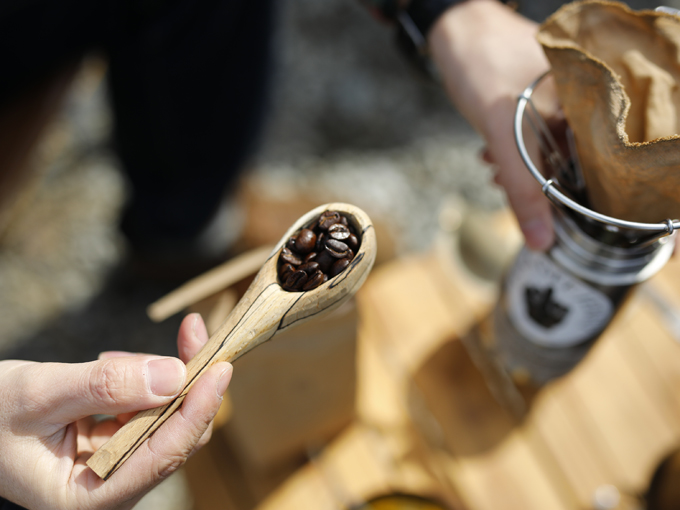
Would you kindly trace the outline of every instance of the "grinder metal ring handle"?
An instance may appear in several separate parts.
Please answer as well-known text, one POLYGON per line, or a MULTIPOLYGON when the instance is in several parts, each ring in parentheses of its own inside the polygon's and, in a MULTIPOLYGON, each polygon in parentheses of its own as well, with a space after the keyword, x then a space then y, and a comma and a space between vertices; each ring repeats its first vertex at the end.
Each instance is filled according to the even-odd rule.
MULTIPOLYGON (((519 153, 528 169, 541 186, 544 194, 554 203, 559 206, 565 206, 574 211, 595 221, 617 228, 635 230, 659 234, 656 238, 662 237, 672 234, 675 229, 680 229, 680 221, 668 219, 660 223, 642 223, 622 220, 599 213, 581 205, 560 191, 557 187, 559 183, 556 178, 546 179, 536 167, 529 154, 525 144, 522 126, 527 106, 531 104, 531 98, 536 88, 540 83, 550 72, 548 71, 539 77, 525 89, 519 97, 514 120, 514 134, 519 153)), ((541 134, 547 138, 550 145, 554 145, 554 140, 545 126, 539 121, 539 127, 541 134)))

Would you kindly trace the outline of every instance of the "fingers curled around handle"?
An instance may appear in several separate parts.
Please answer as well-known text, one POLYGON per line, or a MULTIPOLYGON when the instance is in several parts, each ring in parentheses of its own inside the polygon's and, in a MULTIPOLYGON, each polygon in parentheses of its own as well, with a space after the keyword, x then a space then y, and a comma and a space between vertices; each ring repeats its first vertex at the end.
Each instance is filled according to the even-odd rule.
POLYGON ((194 383, 178 411, 173 414, 112 476, 107 483, 114 487, 122 480, 126 483, 147 483, 151 481, 158 481, 168 476, 178 469, 194 451, 209 439, 205 434, 219 409, 223 396, 231 379, 232 367, 229 363, 221 362, 214 365, 194 383), (142 478, 134 477, 134 473, 143 473, 142 478))

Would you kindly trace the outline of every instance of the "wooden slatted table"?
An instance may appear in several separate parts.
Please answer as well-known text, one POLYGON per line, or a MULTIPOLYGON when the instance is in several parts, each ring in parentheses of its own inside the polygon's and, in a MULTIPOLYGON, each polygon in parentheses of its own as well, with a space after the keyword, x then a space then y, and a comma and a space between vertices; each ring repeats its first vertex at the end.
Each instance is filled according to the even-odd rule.
MULTIPOLYGON (((453 509, 488 510, 576 510, 594 508, 594 493, 610 485, 618 488, 621 498, 615 509, 639 509, 639 500, 661 458, 680 445, 680 346, 675 314, 680 318, 680 261, 674 258, 665 269, 637 292, 583 362, 568 375, 545 388, 534 401, 527 417, 520 421, 496 401, 461 341, 486 316, 496 299, 496 286, 469 276, 441 246, 425 254, 386 263, 375 270, 357 296, 358 310, 356 416, 351 425, 295 473, 270 485, 263 498, 227 508, 269 510, 345 508, 382 493, 396 491, 435 496, 453 509)), ((202 505, 197 508, 225 508, 225 498, 219 506, 202 505)))

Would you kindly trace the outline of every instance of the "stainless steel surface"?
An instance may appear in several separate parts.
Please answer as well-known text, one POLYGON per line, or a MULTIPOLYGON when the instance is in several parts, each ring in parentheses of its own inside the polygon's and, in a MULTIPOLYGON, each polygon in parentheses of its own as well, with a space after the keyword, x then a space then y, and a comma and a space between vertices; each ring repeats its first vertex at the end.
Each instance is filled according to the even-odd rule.
MULTIPOLYGON (((526 147, 523 130, 523 123, 528 105, 535 111, 531 99, 532 95, 541 82, 549 73, 545 73, 528 86, 519 97, 514 122, 514 133, 518 149, 523 160, 529 171, 542 187, 543 193, 554 203, 559 206, 564 206, 585 217, 611 227, 654 233, 661 237, 671 234, 675 229, 680 228, 680 221, 668 219, 660 223, 646 223, 626 221, 599 213, 583 206, 566 195, 559 189, 560 185, 556 178, 545 178, 533 161, 526 147)), ((540 132, 545 137, 552 140, 555 148, 554 140, 547 127, 540 132)), ((644 242, 649 242, 649 238, 644 238, 644 242)))
POLYGON ((660 6, 655 9, 658 12, 662 12, 673 15, 680 15, 680 9, 678 9, 671 7, 664 6, 660 6))

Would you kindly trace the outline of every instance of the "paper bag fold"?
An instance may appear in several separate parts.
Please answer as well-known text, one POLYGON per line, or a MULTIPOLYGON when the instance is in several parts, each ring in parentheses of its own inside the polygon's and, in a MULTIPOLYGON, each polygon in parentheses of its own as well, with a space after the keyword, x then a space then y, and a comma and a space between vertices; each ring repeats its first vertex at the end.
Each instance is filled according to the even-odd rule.
POLYGON ((550 62, 559 97, 566 118, 573 131, 591 207, 598 212, 625 220, 657 223, 669 218, 680 218, 680 134, 680 18, 655 11, 633 11, 621 3, 595 0, 571 3, 563 7, 541 25, 537 36, 550 62))

